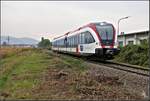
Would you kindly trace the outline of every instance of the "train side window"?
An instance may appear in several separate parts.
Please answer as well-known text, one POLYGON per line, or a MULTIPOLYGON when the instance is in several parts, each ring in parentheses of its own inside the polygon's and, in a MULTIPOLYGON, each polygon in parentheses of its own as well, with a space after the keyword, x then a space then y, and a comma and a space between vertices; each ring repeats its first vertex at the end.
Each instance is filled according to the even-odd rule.
POLYGON ((69 38, 67 38, 67 47, 69 47, 69 38))
POLYGON ((85 36, 84 33, 81 33, 80 36, 80 44, 84 44, 85 43, 84 36, 85 36))
POLYGON ((59 42, 60 48, 61 46, 61 39, 59 42))
POLYGON ((60 42, 61 46, 62 48, 63 46, 63 40, 62 38, 60 42))
POLYGON ((85 44, 91 43, 95 42, 95 41, 91 33, 87 31, 88 32, 84 32, 85 36, 85 44))
POLYGON ((75 40, 75 36, 73 37, 74 41, 74 46, 73 44, 74 48, 76 43, 75 40))
POLYGON ((57 48, 59 46, 58 39, 57 41, 57 48))
POLYGON ((60 48, 60 44, 59 43, 60 43, 58 39, 58 48, 59 46, 60 48))
POLYGON ((72 37, 72 47, 74 47, 74 37, 72 37))
POLYGON ((72 38, 72 47, 74 47, 74 35, 72 38))
POLYGON ((60 42, 62 48, 63 44, 62 40, 63 42, 62 38, 60 42))
POLYGON ((57 42, 56 40, 55 45, 57 48, 57 42))
POLYGON ((75 35, 75 46, 77 46, 77 35, 75 35))
POLYGON ((72 37, 72 48, 74 44, 74 37, 72 37))
POLYGON ((76 47, 76 34, 74 37, 74 47, 76 47))
POLYGON ((67 39, 68 47, 70 47, 70 38, 67 39))
POLYGON ((60 41, 60 47, 62 47, 62 38, 60 41))
POLYGON ((65 39, 66 38, 62 39, 62 47, 66 46, 65 45, 64 41, 65 39))
POLYGON ((61 40, 59 40, 59 45, 61 48, 61 40))
POLYGON ((62 46, 63 48, 64 46, 64 40, 63 38, 61 42, 62 46))
POLYGON ((71 47, 71 38, 69 38, 69 47, 71 47))
POLYGON ((74 48, 76 44, 76 36, 74 36, 74 48))
POLYGON ((61 46, 61 42, 60 41, 62 40, 59 40, 59 48, 61 46))
POLYGON ((58 39, 57 41, 57 48, 58 46, 58 39))
POLYGON ((73 45, 73 38, 71 36, 71 48, 73 45))
POLYGON ((78 44, 78 35, 76 35, 76 47, 78 44))
POLYGON ((60 47, 60 41, 58 39, 58 47, 60 47))
POLYGON ((68 40, 68 45, 70 48, 70 38, 68 38, 67 42, 68 40))
POLYGON ((78 39, 77 43, 80 44, 80 34, 77 35, 77 41, 78 39))
POLYGON ((71 36, 70 39, 70 48, 72 44, 71 36))
POLYGON ((71 46, 69 47, 72 47, 72 37, 70 38, 71 46))
POLYGON ((69 47, 71 47, 71 39, 69 37, 69 47))
POLYGON ((64 40, 64 47, 68 46, 67 45, 67 37, 65 37, 64 40))

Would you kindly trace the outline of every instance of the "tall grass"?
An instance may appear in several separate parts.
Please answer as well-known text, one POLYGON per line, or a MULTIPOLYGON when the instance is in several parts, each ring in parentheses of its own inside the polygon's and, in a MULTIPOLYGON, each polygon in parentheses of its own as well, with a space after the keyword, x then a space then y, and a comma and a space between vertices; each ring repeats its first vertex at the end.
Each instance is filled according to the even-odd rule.
POLYGON ((9 98, 21 99, 24 98, 32 98, 33 95, 31 95, 32 90, 36 88, 41 82, 41 77, 48 71, 48 67, 50 69, 57 69, 64 70, 62 69, 69 70, 76 70, 80 72, 85 68, 82 62, 82 61, 68 57, 63 56, 59 57, 53 55, 53 53, 49 54, 44 50, 40 49, 31 49, 33 48, 27 49, 8 48, 6 49, 2 49, 4 55, 0 62, 0 96, 2 92, 3 93, 7 93, 9 96, 9 98))
POLYGON ((12 56, 20 52, 27 51, 25 50, 30 50, 32 48, 21 48, 7 47, 3 47, 1 48, 0 49, 0 59, 6 58, 7 57, 12 56))

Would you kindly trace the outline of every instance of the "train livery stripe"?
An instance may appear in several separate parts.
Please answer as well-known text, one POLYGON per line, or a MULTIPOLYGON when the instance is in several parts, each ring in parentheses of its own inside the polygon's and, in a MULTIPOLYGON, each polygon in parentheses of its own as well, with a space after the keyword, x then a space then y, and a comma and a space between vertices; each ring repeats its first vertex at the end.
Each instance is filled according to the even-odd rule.
POLYGON ((113 25, 112 24, 113 30, 113 44, 112 42, 111 48, 114 48, 115 43, 115 39, 116 31, 113 25))
POLYGON ((80 56, 78 55, 80 55, 79 48, 77 45, 76 50, 76 55, 80 56))

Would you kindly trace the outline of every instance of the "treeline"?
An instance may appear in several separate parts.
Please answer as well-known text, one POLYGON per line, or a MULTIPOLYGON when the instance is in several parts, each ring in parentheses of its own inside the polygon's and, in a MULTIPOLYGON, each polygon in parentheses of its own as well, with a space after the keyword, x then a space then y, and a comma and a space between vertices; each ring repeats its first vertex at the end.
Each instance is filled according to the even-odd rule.
POLYGON ((139 65, 141 66, 148 67, 149 63, 149 45, 147 41, 146 40, 144 41, 139 45, 128 45, 124 47, 119 48, 122 50, 120 52, 115 58, 116 61, 127 63, 135 65, 139 65))
POLYGON ((38 43, 38 47, 41 48, 46 48, 51 49, 51 44, 52 44, 49 39, 44 39, 44 37, 42 37, 40 42, 38 43))

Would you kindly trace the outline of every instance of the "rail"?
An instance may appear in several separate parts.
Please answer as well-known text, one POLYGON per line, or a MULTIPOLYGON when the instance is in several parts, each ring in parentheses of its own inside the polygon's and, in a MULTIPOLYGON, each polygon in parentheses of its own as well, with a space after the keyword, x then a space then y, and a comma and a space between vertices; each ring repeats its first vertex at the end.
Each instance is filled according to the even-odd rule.
POLYGON ((139 66, 132 65, 121 63, 116 62, 108 60, 104 61, 94 60, 88 60, 86 61, 90 62, 101 65, 106 66, 110 68, 112 68, 124 71, 136 74, 148 77, 150 77, 150 69, 146 68, 143 68, 139 66))

